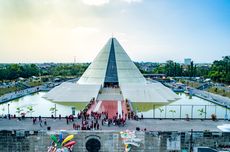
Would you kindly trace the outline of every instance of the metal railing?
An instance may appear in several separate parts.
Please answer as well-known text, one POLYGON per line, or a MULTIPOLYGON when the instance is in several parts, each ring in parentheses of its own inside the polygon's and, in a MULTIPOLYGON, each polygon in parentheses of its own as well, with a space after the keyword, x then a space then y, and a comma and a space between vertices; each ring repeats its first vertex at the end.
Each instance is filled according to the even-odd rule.
POLYGON ((229 109, 226 107, 221 107, 217 105, 171 105, 163 106, 159 107, 158 105, 153 105, 152 109, 150 109, 147 111, 142 111, 142 109, 141 108, 137 109, 134 109, 138 115, 139 115, 143 114, 144 118, 155 118, 164 119, 168 118, 173 119, 182 119, 186 118, 193 119, 210 119, 214 117, 215 117, 218 119, 230 119, 230 109, 229 109))

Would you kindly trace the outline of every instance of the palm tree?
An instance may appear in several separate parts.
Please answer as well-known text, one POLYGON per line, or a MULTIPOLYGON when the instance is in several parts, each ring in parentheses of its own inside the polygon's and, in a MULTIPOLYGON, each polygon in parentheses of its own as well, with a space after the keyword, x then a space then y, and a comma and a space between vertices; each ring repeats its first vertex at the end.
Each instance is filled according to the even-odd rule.
POLYGON ((56 104, 55 106, 50 108, 49 110, 51 111, 51 114, 55 114, 55 118, 56 116, 56 111, 58 111, 56 107, 56 104))
POLYGON ((159 108, 160 114, 160 118, 161 120, 161 115, 164 110, 163 108, 159 108))
POLYGON ((22 108, 18 107, 16 109, 16 113, 18 113, 18 117, 20 117, 20 113, 24 110, 22 108))
POLYGON ((171 112, 173 116, 173 121, 174 119, 174 113, 176 113, 176 110, 169 110, 169 112, 171 112))
POLYGON ((198 111, 200 116, 201 116, 201 120, 203 120, 203 116, 202 118, 203 114, 207 114, 206 113, 203 108, 196 110, 198 111))
POLYGON ((2 109, 2 118, 4 115, 5 107, 3 105, 1 111, 2 109))
POLYGON ((32 116, 33 111, 34 113, 33 106, 32 105, 27 107, 28 111, 26 112, 30 113, 31 118, 32 116))

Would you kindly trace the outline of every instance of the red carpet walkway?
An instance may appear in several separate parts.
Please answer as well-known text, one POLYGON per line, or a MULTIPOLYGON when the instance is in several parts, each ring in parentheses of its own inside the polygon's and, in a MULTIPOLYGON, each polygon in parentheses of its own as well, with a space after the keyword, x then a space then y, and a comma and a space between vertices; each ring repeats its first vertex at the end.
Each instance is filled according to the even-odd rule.
POLYGON ((114 118, 112 117, 116 116, 116 114, 118 110, 118 105, 117 101, 102 101, 102 102, 101 106, 99 110, 100 114, 102 112, 107 112, 108 113, 108 117, 110 118, 114 118))
MULTIPOLYGON (((97 112, 99 113, 106 112, 108 113, 108 116, 110 119, 114 117, 118 111, 118 101, 110 100, 103 100, 101 103, 101 104, 97 112)), ((122 106, 123 116, 122 116, 124 119, 125 115, 126 113, 127 115, 127 109, 124 101, 121 101, 122 106)), ((96 106, 96 104, 93 104, 87 112, 89 114, 90 114, 92 110, 93 112, 96 106)), ((97 103, 99 103, 98 101, 97 103)))

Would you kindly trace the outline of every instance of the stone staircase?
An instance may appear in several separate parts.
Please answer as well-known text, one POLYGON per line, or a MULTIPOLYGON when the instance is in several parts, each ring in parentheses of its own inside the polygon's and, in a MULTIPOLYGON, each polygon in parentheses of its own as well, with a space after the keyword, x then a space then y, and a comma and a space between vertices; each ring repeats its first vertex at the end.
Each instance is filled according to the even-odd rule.
POLYGON ((121 101, 123 100, 123 96, 121 92, 120 88, 102 88, 99 94, 98 95, 97 99, 98 101, 103 100, 110 100, 121 101))

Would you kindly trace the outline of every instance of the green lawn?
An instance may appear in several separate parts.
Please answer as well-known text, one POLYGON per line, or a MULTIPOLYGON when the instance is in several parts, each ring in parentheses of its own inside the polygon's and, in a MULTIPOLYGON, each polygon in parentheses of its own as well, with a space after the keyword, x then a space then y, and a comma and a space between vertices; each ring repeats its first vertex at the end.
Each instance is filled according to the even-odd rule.
POLYGON ((4 88, 0 88, 0 96, 6 94, 7 93, 14 92, 20 90, 20 88, 13 86, 15 87, 11 87, 7 88, 9 87, 4 88))
POLYGON ((67 106, 71 106, 76 108, 76 110, 83 110, 88 103, 86 102, 59 102, 57 103, 63 105, 67 106))
MULTIPOLYGON (((24 89, 22 88, 17 86, 13 86, 13 87, 0 88, 0 96, 5 94, 8 93, 14 92, 17 91, 24 89)), ((29 82, 28 85, 32 87, 35 86, 43 85, 42 84, 42 82, 38 81, 32 81, 34 82, 29 82)))
POLYGON ((163 105, 156 105, 152 103, 145 102, 141 103, 143 102, 132 102, 132 106, 134 111, 136 111, 138 108, 138 111, 143 111, 143 112, 151 110, 154 108, 156 109, 157 108, 163 105))
POLYGON ((32 87, 42 85, 44 83, 40 81, 30 81, 32 82, 28 82, 28 85, 32 87))
POLYGON ((208 93, 209 92, 216 94, 217 94, 228 97, 230 98, 230 92, 228 91, 224 91, 223 89, 215 88, 217 87, 212 87, 208 89, 208 93))
POLYGON ((189 82, 189 86, 196 88, 200 86, 201 85, 197 82, 189 82))

